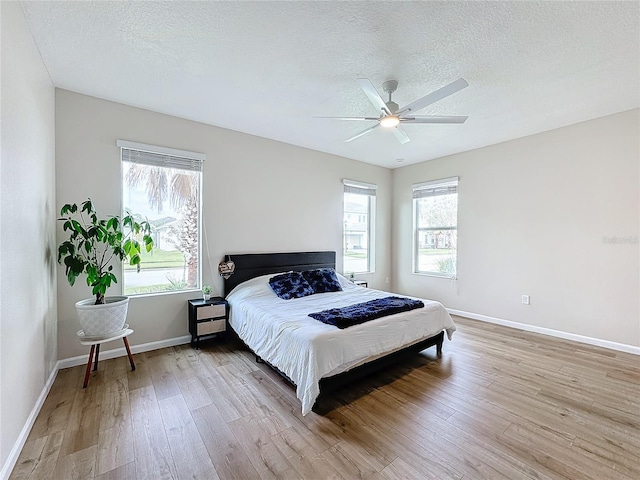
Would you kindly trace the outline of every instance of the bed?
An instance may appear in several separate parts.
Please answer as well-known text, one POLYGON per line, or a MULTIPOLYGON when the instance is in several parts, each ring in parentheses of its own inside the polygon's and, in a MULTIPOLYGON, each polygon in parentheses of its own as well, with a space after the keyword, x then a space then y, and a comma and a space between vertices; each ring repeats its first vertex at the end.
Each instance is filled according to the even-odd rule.
POLYGON ((311 411, 320 393, 326 393, 359 377, 384 366, 411 352, 417 352, 435 345, 440 356, 445 331, 450 339, 456 328, 449 314, 440 303, 423 299, 424 307, 402 313, 395 314, 343 329, 317 321, 307 315, 333 307, 344 307, 358 303, 388 297, 390 293, 358 286, 337 273, 342 291, 322 293, 286 300, 278 298, 269 285, 269 279, 279 273, 293 271, 299 272, 325 268, 335 268, 335 252, 299 252, 289 253, 227 255, 235 264, 235 271, 225 282, 225 296, 230 305, 229 325, 236 334, 256 355, 258 359, 266 362, 296 386, 296 394, 302 404, 303 416, 311 411))

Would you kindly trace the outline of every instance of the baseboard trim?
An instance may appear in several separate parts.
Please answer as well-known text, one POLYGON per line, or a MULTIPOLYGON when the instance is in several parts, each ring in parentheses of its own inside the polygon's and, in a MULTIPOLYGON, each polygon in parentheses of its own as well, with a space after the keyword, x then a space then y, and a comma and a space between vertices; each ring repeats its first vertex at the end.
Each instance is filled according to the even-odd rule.
MULTIPOLYGON (((191 335, 185 335, 187 336, 176 337, 164 340, 135 345, 131 345, 131 350, 133 354, 174 346, 186 344, 191 342, 191 335)), ((59 369, 67 368, 86 364, 88 360, 88 354, 68 358, 58 361, 59 369)), ((115 358, 127 355, 125 347, 123 347, 113 349, 104 351, 100 350, 99 360, 103 360, 115 358)))
POLYGON ((447 310, 450 314, 500 325, 531 332, 543 334, 559 338, 602 347, 633 354, 640 355, 640 347, 599 339, 541 327, 516 322, 479 314, 447 308, 447 310))
POLYGON ((26 442, 28 436, 54 382, 59 369, 58 366, 59 362, 56 362, 53 369, 48 378, 18 437, 5 462, 0 471, 0 479, 4 480, 8 479, 26 442))
MULTIPOLYGON (((26 422, 0 471, 0 480, 7 480, 9 477, 26 442, 27 438, 40 411, 50 391, 59 370, 79 365, 85 365, 88 360, 88 354, 75 357, 68 358, 57 361, 33 408, 28 417, 26 422)), ((131 346, 132 353, 140 353, 157 349, 190 343, 191 339, 189 335, 169 339, 131 346)), ((110 359, 126 355, 126 348, 119 348, 100 352, 100 359, 110 359)))

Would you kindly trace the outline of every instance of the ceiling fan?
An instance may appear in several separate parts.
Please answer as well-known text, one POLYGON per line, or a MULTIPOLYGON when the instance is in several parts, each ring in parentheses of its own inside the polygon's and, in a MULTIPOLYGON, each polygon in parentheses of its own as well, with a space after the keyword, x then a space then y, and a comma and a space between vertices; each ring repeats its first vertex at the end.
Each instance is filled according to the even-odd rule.
POLYGON ((462 124, 467 120, 468 116, 454 116, 414 115, 412 114, 465 88, 469 85, 465 79, 461 78, 401 108, 391 100, 392 93, 396 91, 398 84, 396 80, 385 81, 382 85, 383 89, 389 96, 388 103, 384 101, 371 82, 367 79, 358 79, 358 83, 371 102, 380 113, 380 117, 315 117, 342 120, 354 120, 377 121, 375 125, 344 141, 349 142, 369 133, 378 127, 389 128, 401 144, 408 143, 410 139, 401 124, 462 124))

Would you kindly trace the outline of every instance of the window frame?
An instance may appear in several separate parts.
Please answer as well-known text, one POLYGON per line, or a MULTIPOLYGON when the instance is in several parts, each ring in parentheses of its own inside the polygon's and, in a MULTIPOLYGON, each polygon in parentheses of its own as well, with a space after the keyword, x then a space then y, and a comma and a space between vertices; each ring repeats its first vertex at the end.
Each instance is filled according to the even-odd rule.
POLYGON ((343 179, 343 197, 342 220, 343 229, 342 236, 343 271, 345 275, 352 273, 357 274, 368 274, 375 273, 375 236, 376 214, 376 205, 377 185, 348 179, 343 179), (345 239, 346 232, 345 211, 346 204, 344 195, 348 193, 368 196, 367 209, 367 270, 363 271, 347 271, 345 268, 345 252, 346 248, 345 239))
MULTIPOLYGON (((125 160, 123 154, 124 150, 129 150, 156 155, 171 157, 178 160, 177 164, 161 165, 165 168, 172 168, 195 171, 199 173, 197 186, 198 192, 197 206, 198 210, 198 256, 196 285, 192 287, 186 287, 182 289, 137 293, 125 293, 125 264, 121 263, 121 282, 120 287, 122 295, 134 297, 176 294, 180 293, 200 291, 203 284, 202 280, 203 268, 202 258, 203 250, 202 240, 203 232, 203 216, 202 212, 203 200, 203 168, 206 155, 199 153, 123 140, 117 140, 116 144, 120 151, 120 211, 125 214, 123 173, 125 160), (180 165, 183 160, 184 165, 180 165), (191 164, 187 168, 186 164, 191 164)), ((140 162, 144 164, 151 165, 151 163, 140 162)))
POLYGON ((459 179, 458 176, 414 184, 412 186, 413 240, 412 257, 412 273, 418 275, 446 278, 456 280, 458 277, 458 241, 457 236, 459 228, 458 224, 459 210, 459 179), (420 233, 423 231, 444 231, 442 230, 456 231, 456 246, 454 251, 455 273, 449 274, 444 272, 420 270, 420 233), (419 201, 422 198, 451 194, 456 193, 455 226, 445 226, 419 227, 419 216, 420 214, 419 201))

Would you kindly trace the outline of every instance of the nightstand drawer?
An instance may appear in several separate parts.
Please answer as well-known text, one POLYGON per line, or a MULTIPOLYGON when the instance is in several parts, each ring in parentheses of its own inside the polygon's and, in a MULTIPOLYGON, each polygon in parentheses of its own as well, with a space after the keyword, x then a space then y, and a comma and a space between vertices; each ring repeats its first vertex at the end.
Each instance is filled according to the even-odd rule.
POLYGON ((212 305, 200 307, 197 310, 197 320, 219 317, 224 317, 226 314, 226 309, 225 304, 218 304, 216 305, 212 305))
MULTIPOLYGON (((221 332, 226 330, 226 321, 223 317, 222 319, 209 321, 201 322, 197 324, 197 335, 200 336, 214 333, 221 332)), ((224 316, 224 305, 222 305, 223 311, 224 316)))

